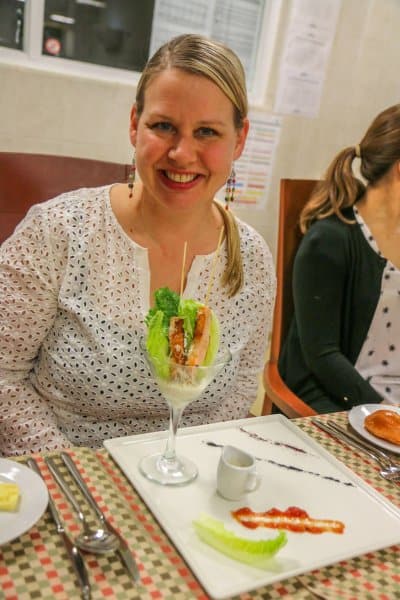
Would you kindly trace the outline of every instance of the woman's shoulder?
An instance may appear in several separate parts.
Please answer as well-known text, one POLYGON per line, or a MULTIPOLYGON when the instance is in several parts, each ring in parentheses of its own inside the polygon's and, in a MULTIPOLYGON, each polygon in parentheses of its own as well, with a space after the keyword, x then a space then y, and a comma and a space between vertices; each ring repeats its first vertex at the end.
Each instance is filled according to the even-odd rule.
POLYGON ((242 221, 238 221, 241 244, 241 250, 244 268, 248 273, 253 272, 256 279, 260 277, 275 278, 275 267, 272 254, 268 244, 263 236, 250 225, 242 221))
POLYGON ((246 254, 251 254, 263 256, 267 260, 272 260, 272 257, 270 249, 264 237, 253 227, 249 224, 236 217, 236 219, 238 226, 242 250, 246 254))
POLYGON ((344 220, 335 215, 331 215, 322 219, 315 221, 310 227, 300 242, 299 249, 296 255, 296 262, 302 259, 308 260, 313 257, 320 257, 337 263, 341 261, 346 262, 354 260, 354 256, 371 256, 374 261, 374 253, 367 242, 363 233, 355 218, 353 209, 351 207, 343 211, 344 220))
POLYGON ((80 188, 63 193, 51 199, 39 203, 32 206, 23 220, 17 227, 16 231, 26 230, 31 231, 45 228, 52 232, 56 235, 68 237, 77 226, 82 227, 89 221, 94 219, 99 212, 103 212, 107 197, 109 197, 109 185, 96 188, 80 188))
POLYGON ((97 188, 82 188, 66 192, 48 200, 32 205, 25 216, 16 227, 13 234, 4 242, 12 247, 18 244, 20 248, 25 247, 27 251, 35 247, 53 246, 57 248, 57 252, 67 252, 67 247, 72 243, 80 243, 83 231, 98 231, 99 227, 104 227, 104 214, 107 209, 107 200, 110 186, 104 186, 97 188))
POLYGON ((81 213, 87 210, 93 204, 99 204, 100 197, 104 197, 104 193, 108 192, 110 185, 93 188, 81 188, 65 192, 55 197, 32 206, 26 215, 39 214, 47 215, 53 217, 59 215, 65 218, 69 215, 76 213, 81 213))
POLYGON ((339 218, 336 214, 314 221, 304 236, 304 239, 313 242, 320 240, 331 243, 332 240, 343 241, 359 234, 359 227, 355 219, 353 209, 350 208, 343 212, 344 219, 339 218))
POLYGON ((254 303, 254 307, 258 306, 259 309, 264 310, 266 306, 272 306, 273 300, 275 296, 276 282, 275 267, 272 255, 268 245, 263 236, 253 227, 249 224, 236 218, 239 230, 242 260, 245 277, 245 286, 242 291, 244 298, 252 298, 254 303))

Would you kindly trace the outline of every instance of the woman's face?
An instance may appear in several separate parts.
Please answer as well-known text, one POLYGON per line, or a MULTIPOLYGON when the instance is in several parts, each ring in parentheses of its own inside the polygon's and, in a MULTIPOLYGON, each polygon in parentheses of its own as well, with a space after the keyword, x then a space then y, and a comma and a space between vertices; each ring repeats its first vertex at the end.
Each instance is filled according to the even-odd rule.
POLYGON ((152 79, 145 92, 144 110, 138 119, 135 106, 132 110, 130 132, 131 140, 136 149, 136 163, 143 185, 144 195, 153 201, 177 209, 192 208, 199 203, 210 202, 229 176, 233 161, 239 157, 243 149, 248 129, 248 120, 240 131, 236 129, 234 123, 234 111, 232 103, 214 83, 205 77, 190 74, 178 69, 168 69, 152 79))

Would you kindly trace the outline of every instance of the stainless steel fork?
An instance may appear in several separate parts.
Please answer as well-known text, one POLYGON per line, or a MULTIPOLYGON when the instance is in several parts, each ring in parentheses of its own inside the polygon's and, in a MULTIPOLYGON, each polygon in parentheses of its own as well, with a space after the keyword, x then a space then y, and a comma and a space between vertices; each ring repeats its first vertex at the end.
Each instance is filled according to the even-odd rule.
POLYGON ((342 429, 338 429, 330 423, 316 419, 312 419, 312 422, 318 427, 346 444, 353 449, 355 448, 368 456, 379 464, 381 477, 392 482, 393 483, 400 484, 400 467, 393 462, 387 455, 383 456, 380 451, 372 450, 352 436, 342 429))
POLYGON ((358 436, 359 435, 348 430, 331 420, 328 420, 327 423, 332 428, 346 436, 350 440, 361 445, 367 450, 371 451, 381 458, 383 467, 386 462, 387 465, 395 468, 400 470, 400 463, 396 461, 386 452, 382 449, 377 447, 366 440, 358 436))

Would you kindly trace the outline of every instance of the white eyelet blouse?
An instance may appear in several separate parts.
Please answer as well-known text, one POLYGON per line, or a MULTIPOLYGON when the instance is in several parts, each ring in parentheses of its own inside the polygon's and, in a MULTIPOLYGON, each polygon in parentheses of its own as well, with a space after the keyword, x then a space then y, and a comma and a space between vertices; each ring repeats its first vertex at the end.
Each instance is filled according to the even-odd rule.
MULTIPOLYGON (((97 447, 108 438, 168 428, 167 406, 149 372, 139 347, 139 340, 145 333, 144 319, 149 307, 149 270, 147 250, 132 241, 122 230, 111 208, 108 187, 75 190, 33 207, 14 233, 0 248, 0 454, 11 455, 48 450, 73 445, 97 447)), ((221 329, 221 343, 230 347, 234 358, 197 401, 189 405, 184 412, 182 425, 194 425, 244 417, 255 399, 259 373, 263 365, 267 334, 270 328, 275 290, 275 275, 271 255, 262 237, 245 223, 238 220, 246 284, 238 294, 229 299, 218 283, 226 261, 225 244, 221 248, 209 303, 219 318, 221 329)), ((214 254, 195 257, 183 297, 205 300, 214 254)))

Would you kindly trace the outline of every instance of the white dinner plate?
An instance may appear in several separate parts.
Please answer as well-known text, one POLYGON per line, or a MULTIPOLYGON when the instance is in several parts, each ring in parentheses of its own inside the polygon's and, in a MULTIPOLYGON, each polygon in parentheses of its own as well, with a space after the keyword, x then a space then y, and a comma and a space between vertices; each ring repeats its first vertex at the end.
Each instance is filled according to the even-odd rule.
POLYGON ((373 435, 366 430, 364 426, 364 421, 367 416, 379 410, 391 410, 400 415, 400 408, 392 405, 374 404, 366 404, 353 407, 349 412, 348 419, 351 426, 363 437, 377 446, 395 453, 400 453, 400 446, 391 443, 373 435))
POLYGON ((195 462, 199 470, 198 478, 188 485, 172 487, 159 485, 145 478, 140 472, 138 466, 142 457, 165 448, 167 431, 129 436, 106 441, 104 445, 122 469, 204 587, 209 598, 224 599, 343 560, 398 543, 400 527, 400 509, 385 499, 292 422, 280 414, 207 425, 181 428, 177 437, 177 452, 195 462), (203 512, 221 521, 227 529, 240 536, 251 539, 270 539, 278 535, 275 529, 246 529, 232 517, 231 511, 246 506, 257 512, 263 512, 272 508, 284 510, 291 506, 296 506, 308 512, 311 518, 340 520, 346 527, 341 535, 330 533, 319 534, 287 532, 288 542, 271 561, 266 569, 259 569, 236 561, 208 546, 197 537, 193 523, 203 512), (239 501, 225 500, 216 493, 216 474, 221 448, 225 445, 235 445, 256 457, 260 483, 257 488, 239 501))
POLYGON ((0 482, 15 483, 19 486, 21 499, 18 510, 14 512, 0 511, 0 545, 4 544, 13 540, 29 530, 40 518, 46 509, 48 501, 48 492, 46 486, 41 477, 34 472, 29 468, 15 461, 0 458, 0 482))

